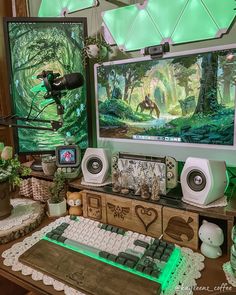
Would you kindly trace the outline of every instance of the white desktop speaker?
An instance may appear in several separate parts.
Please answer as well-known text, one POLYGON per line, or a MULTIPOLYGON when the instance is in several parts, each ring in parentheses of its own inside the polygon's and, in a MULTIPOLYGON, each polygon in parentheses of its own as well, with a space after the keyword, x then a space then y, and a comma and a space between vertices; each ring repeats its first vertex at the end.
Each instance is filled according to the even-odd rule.
POLYGON ((109 171, 110 166, 109 161, 108 152, 106 149, 100 148, 87 148, 82 161, 81 166, 82 171, 85 183, 86 182, 96 184, 102 184, 107 178, 109 171))
POLYGON ((183 199, 187 201, 202 205, 206 205, 224 196, 224 192, 227 184, 226 173, 226 165, 224 161, 217 161, 199 158, 189 157, 186 161, 184 166, 180 177, 182 190, 183 194, 183 199))

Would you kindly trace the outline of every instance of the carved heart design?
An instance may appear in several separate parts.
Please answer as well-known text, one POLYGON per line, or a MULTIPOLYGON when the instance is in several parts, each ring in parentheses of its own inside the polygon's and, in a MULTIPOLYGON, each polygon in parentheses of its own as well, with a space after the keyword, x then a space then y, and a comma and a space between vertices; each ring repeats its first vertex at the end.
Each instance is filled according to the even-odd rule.
POLYGON ((158 214, 156 210, 152 208, 146 208, 140 205, 136 205, 138 206, 135 206, 135 212, 138 217, 144 226, 147 232, 149 227, 157 220, 158 216, 158 214))

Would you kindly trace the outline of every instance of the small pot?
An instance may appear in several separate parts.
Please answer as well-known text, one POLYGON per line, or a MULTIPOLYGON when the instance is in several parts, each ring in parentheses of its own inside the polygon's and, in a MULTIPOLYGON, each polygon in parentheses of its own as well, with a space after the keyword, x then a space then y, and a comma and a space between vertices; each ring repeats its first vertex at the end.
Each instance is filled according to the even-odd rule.
POLYGON ((50 217, 59 217, 65 215, 67 210, 66 205, 66 201, 64 198, 63 201, 59 203, 51 203, 49 199, 47 202, 48 206, 48 212, 50 217))
POLYGON ((107 48, 105 46, 101 46, 100 44, 100 46, 96 44, 90 44, 92 45, 88 45, 86 49, 87 55, 90 58, 104 58, 107 54, 107 48))
POLYGON ((42 162, 42 168, 45 175, 49 176, 53 176, 57 169, 56 162, 54 161, 52 162, 42 162))
POLYGON ((10 203, 10 198, 11 194, 10 190, 10 186, 8 182, 2 182, 4 183, 0 183, 0 220, 9 217, 11 213, 13 207, 12 206, 10 203))

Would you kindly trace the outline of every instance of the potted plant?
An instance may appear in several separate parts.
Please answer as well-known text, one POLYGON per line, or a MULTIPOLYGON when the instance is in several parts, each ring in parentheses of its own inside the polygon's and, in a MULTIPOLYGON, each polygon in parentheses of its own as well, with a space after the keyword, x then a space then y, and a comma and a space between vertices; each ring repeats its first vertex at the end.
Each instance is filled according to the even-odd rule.
POLYGON ((56 169, 57 169, 55 156, 48 155, 50 156, 46 156, 42 158, 42 168, 45 175, 50 176, 54 175, 55 171, 56 173, 56 169))
POLYGON ((7 217, 11 214, 12 207, 10 203, 10 197, 13 190, 18 186, 20 186, 22 176, 26 176, 30 174, 31 169, 22 165, 19 161, 17 157, 13 158, 12 153, 13 150, 12 147, 6 146, 0 153, 0 219, 3 219, 7 217))
POLYGON ((109 52, 112 52, 111 46, 103 39, 102 35, 98 35, 100 36, 89 36, 89 37, 85 39, 85 44, 83 52, 84 57, 84 61, 88 58, 93 59, 95 62, 100 63, 102 62, 109 52))
POLYGON ((65 215, 66 211, 66 201, 65 197, 66 193, 65 186, 66 188, 66 181, 65 176, 63 172, 56 172, 54 175, 53 183, 51 187, 49 188, 51 197, 48 201, 48 212, 50 217, 57 217, 65 215))

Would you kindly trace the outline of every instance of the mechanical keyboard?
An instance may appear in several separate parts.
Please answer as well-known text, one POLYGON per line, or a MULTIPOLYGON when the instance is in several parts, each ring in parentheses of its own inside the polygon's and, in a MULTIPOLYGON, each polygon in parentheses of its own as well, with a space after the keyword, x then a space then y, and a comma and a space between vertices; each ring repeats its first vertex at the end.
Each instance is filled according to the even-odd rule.
POLYGON ((51 231, 47 233, 43 239, 84 255, 97 260, 111 265, 136 275, 161 284, 162 289, 165 289, 172 273, 175 269, 181 257, 181 250, 171 243, 135 232, 129 231, 110 225, 102 224, 96 221, 81 217, 69 221, 61 224, 51 231))

